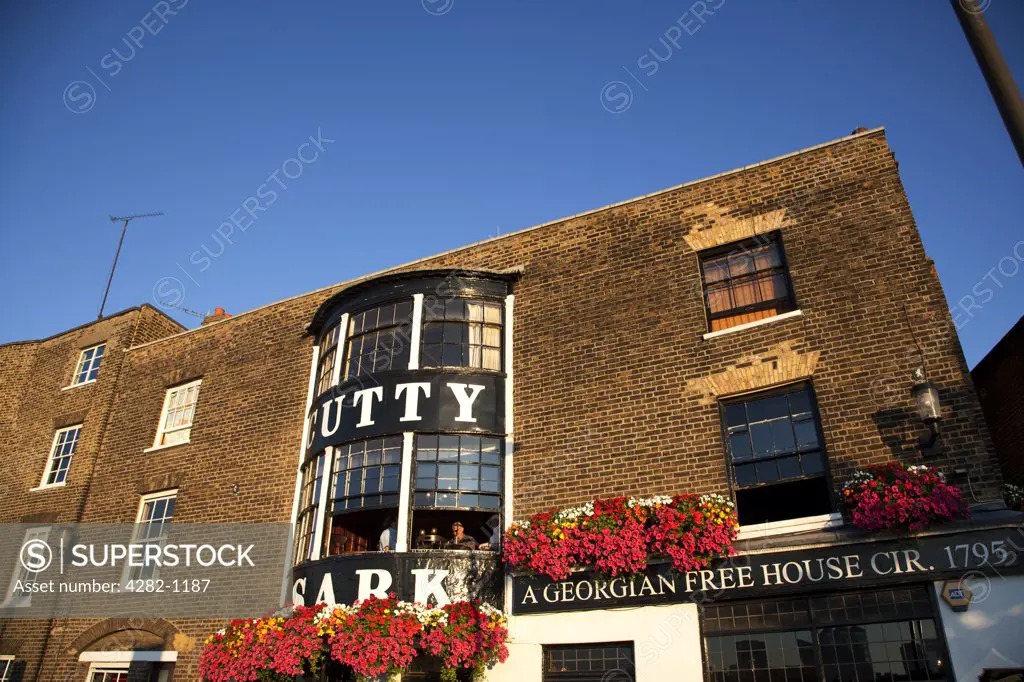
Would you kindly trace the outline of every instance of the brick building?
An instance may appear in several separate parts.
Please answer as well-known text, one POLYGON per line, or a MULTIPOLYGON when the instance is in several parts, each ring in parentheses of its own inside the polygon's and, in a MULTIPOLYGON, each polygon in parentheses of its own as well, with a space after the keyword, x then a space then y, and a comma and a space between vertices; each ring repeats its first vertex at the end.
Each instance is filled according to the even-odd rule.
MULTIPOLYGON (((7 489, 0 500, 0 522, 25 524, 29 534, 61 521, 136 524, 136 529, 200 523, 278 523, 293 529, 286 557, 281 555, 281 601, 352 600, 388 580, 402 597, 472 594, 510 612, 511 658, 487 674, 489 680, 747 680, 776 663, 749 646, 775 647, 798 663, 783 668, 803 679, 832 679, 840 659, 820 643, 837 632, 811 613, 846 607, 841 626, 861 639, 848 652, 855 674, 893 679, 973 680, 984 669, 1022 664, 1012 638, 1024 622, 1007 608, 1024 600, 1016 559, 1005 561, 968 617, 939 599, 946 580, 988 565, 926 564, 948 546, 1002 547, 1015 539, 1019 519, 1000 508, 1000 468, 934 268, 925 253, 883 131, 877 128, 740 169, 524 230, 184 330, 146 306, 40 342, 1 346, 0 434, 7 489), (750 589, 721 589, 714 603, 697 602, 686 588, 653 595, 625 581, 601 596, 582 597, 588 574, 560 583, 503 574, 496 550, 502 527, 536 512, 618 495, 648 496, 683 492, 730 494, 737 502, 742 529, 739 556, 765 575, 805 561, 846 561, 837 580, 787 579, 750 589), (859 534, 844 523, 834 489, 860 466, 893 460, 924 464, 911 389, 917 367, 939 388, 942 453, 927 458, 961 486, 974 508, 972 519, 913 538, 859 534), (96 364, 87 351, 107 342, 94 387, 62 391, 96 364), (447 529, 461 522, 477 550, 449 549, 447 529), (876 573, 858 575, 851 566, 862 553, 876 573), (67 426, 82 425, 71 447, 67 426)), ((133 617, 34 619, 16 617, 0 621, 0 668, 27 680, 195 679, 200 642, 224 620, 147 614, 133 617)), ((408 678, 433 679, 424 669, 408 678)))
POLYGON ((1024 382, 1024 361, 1021 356, 1024 351, 1024 318, 1021 318, 978 364, 972 371, 972 377, 991 433, 1006 482, 1024 487, 1024 391, 1020 390, 1024 382))

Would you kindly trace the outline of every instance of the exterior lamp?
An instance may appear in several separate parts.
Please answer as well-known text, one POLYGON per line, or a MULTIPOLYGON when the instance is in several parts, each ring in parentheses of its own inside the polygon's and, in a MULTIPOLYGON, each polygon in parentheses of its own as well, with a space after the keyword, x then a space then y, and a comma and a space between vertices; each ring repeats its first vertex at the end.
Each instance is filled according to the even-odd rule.
POLYGON ((928 429, 928 433, 921 437, 918 444, 924 456, 936 456, 942 454, 942 448, 939 425, 941 420, 941 409, 938 388, 936 384, 926 381, 923 369, 918 368, 913 372, 914 384, 912 390, 912 394, 918 416, 928 429))

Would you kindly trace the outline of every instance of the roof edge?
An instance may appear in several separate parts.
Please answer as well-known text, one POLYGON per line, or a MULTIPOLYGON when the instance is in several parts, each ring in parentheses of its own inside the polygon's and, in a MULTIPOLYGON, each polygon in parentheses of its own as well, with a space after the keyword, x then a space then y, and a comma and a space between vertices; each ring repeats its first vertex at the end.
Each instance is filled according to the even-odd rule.
POLYGON ((24 345, 43 343, 80 330, 110 319, 118 317, 147 308, 148 308, 161 315, 179 327, 184 331, 189 331, 188 329, 162 311, 147 303, 144 303, 139 305, 133 306, 56 333, 44 338, 14 341, 4 343, 0 343, 0 348, 9 346, 24 345))

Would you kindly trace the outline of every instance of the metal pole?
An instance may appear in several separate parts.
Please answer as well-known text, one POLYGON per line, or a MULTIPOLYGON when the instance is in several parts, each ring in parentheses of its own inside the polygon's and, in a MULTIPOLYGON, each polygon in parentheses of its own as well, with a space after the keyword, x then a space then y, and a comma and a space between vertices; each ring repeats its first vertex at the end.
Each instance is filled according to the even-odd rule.
POLYGON ((1024 165, 1024 104, 1012 75, 984 18, 982 9, 975 0, 951 0, 951 3, 977 61, 1020 159, 1024 165))
POLYGON ((115 269, 118 261, 119 255, 125 236, 129 221, 128 219, 124 219, 123 228, 108 279, 108 280, 102 302, 99 310, 98 319, 102 319, 105 305, 108 295, 115 269))

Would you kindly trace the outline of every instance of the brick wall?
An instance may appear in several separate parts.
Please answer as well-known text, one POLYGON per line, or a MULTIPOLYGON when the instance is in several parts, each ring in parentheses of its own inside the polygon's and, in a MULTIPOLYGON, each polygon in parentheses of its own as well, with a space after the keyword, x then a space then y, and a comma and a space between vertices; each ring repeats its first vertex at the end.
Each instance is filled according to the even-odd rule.
POLYGON ((1024 317, 1012 328, 973 370, 972 375, 987 422, 991 432, 1006 481, 1018 485, 1024 485, 1024 391, 1020 390, 1024 382, 1024 317))
MULTIPOLYGON (((921 364, 942 390, 946 455, 932 462, 943 468, 967 467, 977 499, 995 498, 1002 478, 935 271, 925 254, 883 132, 872 132, 766 163, 404 265, 394 270, 442 267, 524 270, 514 294, 515 516, 610 495, 729 491, 717 402, 720 397, 809 376, 816 392, 832 475, 839 482, 858 466, 895 459, 910 463, 921 461, 914 446, 921 427, 912 414, 911 371, 921 364), (780 229, 801 315, 708 339, 695 247, 780 229)), ((305 328, 320 304, 341 285, 271 305, 183 334, 141 345, 128 352, 82 519, 92 522, 132 522, 140 494, 174 486, 180 490, 174 521, 287 521, 290 516, 312 350, 305 328), (190 444, 150 452, 165 392, 170 385, 203 378, 190 444)), ((184 642, 177 674, 194 680, 197 651, 186 649, 219 625, 211 621, 171 620, 184 642)), ((68 647, 95 623, 75 620, 53 637, 44 679, 69 669, 68 647)), ((72 407, 54 404, 31 418, 33 438, 46 434, 42 424, 72 407)), ((36 372, 19 360, 11 363, 11 381, 26 383, 36 372)), ((41 474, 41 461, 18 461, 27 483, 41 474)), ((51 395, 59 382, 51 376, 42 390, 51 395)))
MULTIPOLYGON (((97 459, 128 347, 179 332, 183 327, 148 305, 116 313, 101 320, 39 341, 0 345, 0 477, 0 523, 70 523, 80 520, 92 471, 97 459), (79 442, 64 486, 43 490, 32 490, 40 485, 56 428, 82 423, 79 442), (82 349, 105 341, 105 355, 95 382, 68 389, 82 349)), ((0 653, 16 653, 25 681, 37 679, 39 661, 54 629, 66 627, 58 623, 40 620, 0 621, 0 653)), ((0 572, 0 588, 6 592, 12 566, 5 559, 0 572)))
POLYGON ((924 250, 883 132, 875 132, 819 149, 419 262, 414 267, 523 267, 526 272, 516 289, 515 334, 516 405, 515 511, 518 516, 603 495, 727 491, 726 458, 715 400, 700 388, 720 373, 792 356, 817 355, 813 376, 833 478, 841 480, 858 466, 890 460, 921 462, 915 445, 921 426, 912 413, 911 371, 921 364, 942 390, 946 455, 931 462, 947 470, 967 466, 978 500, 997 498, 1000 474, 938 279, 924 250), (780 215, 770 226, 780 229, 801 316, 704 341, 706 327, 693 234, 715 229, 738 237, 737 222, 757 233, 764 222, 756 217, 780 215))

